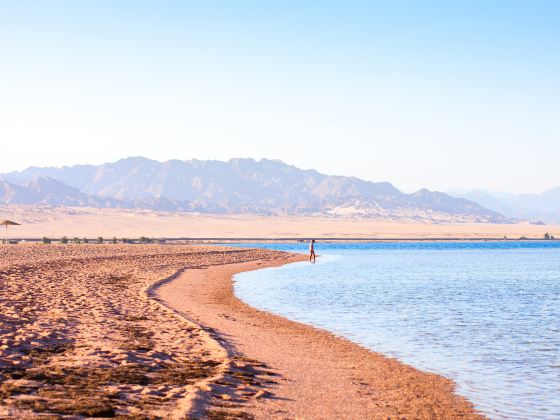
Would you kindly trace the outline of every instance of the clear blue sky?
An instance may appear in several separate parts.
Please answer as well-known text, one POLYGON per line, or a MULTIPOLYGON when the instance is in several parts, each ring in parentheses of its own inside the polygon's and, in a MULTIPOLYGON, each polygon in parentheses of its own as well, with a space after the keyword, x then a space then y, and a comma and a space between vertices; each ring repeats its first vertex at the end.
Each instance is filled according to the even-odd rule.
POLYGON ((296 165, 333 174, 353 175, 375 181, 388 180, 407 192, 424 186, 433 189, 484 187, 498 190, 539 192, 560 183, 560 1, 338 1, 97 1, 0 1, 0 172, 35 166, 106 162, 137 154, 156 159, 228 159, 232 157, 277 158, 296 165))

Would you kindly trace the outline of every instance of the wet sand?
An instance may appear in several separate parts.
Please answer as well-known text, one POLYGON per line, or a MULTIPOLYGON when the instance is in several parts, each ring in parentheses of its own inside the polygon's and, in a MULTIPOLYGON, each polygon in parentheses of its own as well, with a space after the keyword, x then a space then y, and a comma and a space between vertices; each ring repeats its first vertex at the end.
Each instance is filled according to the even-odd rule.
POLYGON ((165 282, 154 290, 154 297, 186 318, 203 327, 225 350, 222 361, 224 368, 220 378, 211 383, 196 396, 191 413, 192 417, 240 418, 341 419, 421 418, 426 419, 481 418, 468 401, 454 393, 454 383, 444 377, 419 371, 402 363, 367 350, 351 342, 324 331, 257 310, 243 303, 234 296, 232 278, 236 273, 301 260, 301 255, 288 258, 280 258, 187 271, 171 281, 165 282))

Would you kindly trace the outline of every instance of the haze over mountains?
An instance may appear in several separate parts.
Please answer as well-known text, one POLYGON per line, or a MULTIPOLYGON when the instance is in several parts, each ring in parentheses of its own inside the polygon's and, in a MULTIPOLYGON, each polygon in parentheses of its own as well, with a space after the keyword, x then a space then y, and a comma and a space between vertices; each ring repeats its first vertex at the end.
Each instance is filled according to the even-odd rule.
POLYGON ((181 211, 226 214, 325 215, 358 216, 443 222, 506 222, 499 212, 485 208, 469 200, 423 189, 411 194, 403 193, 387 182, 369 182, 352 177, 325 175, 313 170, 303 170, 276 160, 232 159, 228 161, 174 160, 160 162, 140 157, 133 157, 100 165, 76 165, 71 167, 47 168, 32 167, 22 171, 0 175, 0 202, 7 204, 43 204, 57 206, 74 206, 140 208, 171 211, 181 211))
POLYGON ((468 191, 456 190, 451 190, 447 193, 451 195, 467 199, 477 203, 484 207, 500 213, 509 218, 516 220, 527 220, 535 222, 539 221, 552 224, 560 224, 560 186, 538 194, 533 193, 517 194, 491 191, 480 189, 468 191))

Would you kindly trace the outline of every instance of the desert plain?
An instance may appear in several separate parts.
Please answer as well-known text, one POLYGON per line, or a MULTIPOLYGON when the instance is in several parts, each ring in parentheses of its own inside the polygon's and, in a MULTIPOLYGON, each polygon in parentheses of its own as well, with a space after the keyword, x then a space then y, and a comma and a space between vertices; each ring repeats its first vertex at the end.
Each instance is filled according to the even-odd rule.
POLYGON ((77 208, 41 206, 10 205, 0 207, 0 218, 17 221, 22 225, 11 228, 11 236, 17 238, 37 238, 48 237, 55 239, 65 236, 71 237, 137 238, 141 236, 163 238, 180 238, 203 239, 209 238, 232 239, 257 238, 268 239, 288 238, 389 239, 462 239, 501 238, 517 239, 524 237, 532 239, 542 238, 546 232, 560 238, 560 225, 537 225, 524 222, 499 224, 487 223, 431 223, 410 219, 384 219, 345 217, 305 216, 212 215, 175 212, 161 212, 148 210, 106 209, 75 207, 77 208))

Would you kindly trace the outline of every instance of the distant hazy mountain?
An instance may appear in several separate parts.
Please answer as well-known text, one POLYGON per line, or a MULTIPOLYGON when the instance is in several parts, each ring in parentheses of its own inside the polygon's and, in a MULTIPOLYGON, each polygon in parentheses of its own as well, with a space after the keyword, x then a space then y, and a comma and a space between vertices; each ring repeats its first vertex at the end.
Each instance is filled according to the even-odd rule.
POLYGON ((117 200, 109 200, 80 192, 79 190, 64 183, 50 178, 37 178, 20 185, 14 184, 0 178, 0 202, 8 204, 42 204, 56 206, 73 206, 112 207, 119 204, 117 200))
POLYGON ((159 162, 138 156, 100 165, 80 165, 58 168, 29 168, 21 172, 14 172, 2 175, 5 191, 0 190, 2 201, 6 203, 41 203, 63 205, 89 205, 133 208, 138 207, 163 210, 240 214, 315 214, 382 217, 399 219, 406 218, 429 221, 490 222, 501 222, 505 220, 499 213, 482 207, 470 201, 423 189, 413 194, 402 193, 388 182, 368 182, 352 177, 323 175, 314 170, 303 170, 276 160, 232 159, 226 162, 192 160, 159 162))
POLYGON ((468 199, 486 208, 491 209, 504 215, 507 217, 520 220, 527 220, 535 222, 541 221, 547 223, 560 223, 560 186, 544 192, 540 194, 516 194, 490 191, 481 189, 469 191, 453 190, 449 191, 449 194, 454 196, 468 199))

